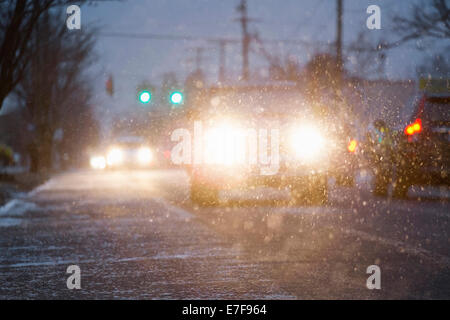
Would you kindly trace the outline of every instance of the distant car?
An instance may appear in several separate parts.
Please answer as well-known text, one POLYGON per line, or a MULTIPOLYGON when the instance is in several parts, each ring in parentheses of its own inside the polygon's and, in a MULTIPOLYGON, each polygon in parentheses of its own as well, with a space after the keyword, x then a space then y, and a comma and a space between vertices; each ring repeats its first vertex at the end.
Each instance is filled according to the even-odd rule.
POLYGON ((394 196, 399 197, 405 197, 411 185, 450 185, 450 93, 445 94, 424 94, 415 104, 411 115, 409 121, 398 135, 398 139, 393 149, 394 179, 394 196))
POLYGON ((111 169, 120 168, 146 168, 151 167, 154 163, 154 158, 153 151, 143 137, 133 136, 125 136, 116 138, 107 149, 105 157, 106 167, 111 169))
POLYGON ((209 161, 192 164, 189 169, 191 181, 191 200, 201 205, 217 203, 219 191, 225 189, 238 189, 260 185, 281 188, 289 188, 294 202, 314 204, 324 204, 327 200, 328 177, 334 176, 343 184, 353 182, 353 174, 356 164, 357 141, 352 136, 349 128, 339 117, 324 117, 314 112, 314 108, 299 91, 294 85, 257 85, 212 87, 203 95, 204 103, 192 117, 203 124, 204 140, 203 150, 209 161), (270 174, 262 173, 261 167, 270 167, 271 150, 263 150, 269 149, 274 138, 270 133, 273 128, 279 129, 279 168, 270 174), (261 142, 261 129, 266 129, 269 136, 266 144, 261 142), (249 146, 248 136, 252 134, 255 139, 254 146, 249 146), (246 161, 253 150, 254 161, 246 161), (259 161, 266 151, 268 156, 266 160, 259 161), (242 137, 234 140, 233 137, 242 137), (249 133, 252 128, 256 130, 249 133))

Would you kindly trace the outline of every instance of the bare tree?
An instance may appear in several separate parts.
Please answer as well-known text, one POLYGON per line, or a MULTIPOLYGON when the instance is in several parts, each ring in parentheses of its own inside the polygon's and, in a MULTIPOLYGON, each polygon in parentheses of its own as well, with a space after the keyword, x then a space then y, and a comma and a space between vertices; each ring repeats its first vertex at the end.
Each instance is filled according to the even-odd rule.
POLYGON ((384 69, 386 57, 386 53, 380 44, 384 42, 379 40, 376 43, 367 38, 367 32, 360 32, 355 40, 347 46, 346 53, 349 64, 348 62, 348 71, 361 78, 366 77, 382 76, 384 73, 384 69))
POLYGON ((86 77, 85 70, 93 61, 93 51, 94 41, 93 32, 80 31, 70 32, 60 21, 61 11, 51 10, 41 15, 33 31, 30 42, 30 48, 33 52, 31 59, 20 82, 15 91, 20 102, 27 110, 28 121, 34 129, 30 138, 30 153, 33 171, 50 167, 54 134, 57 129, 61 128, 63 119, 72 117, 78 110, 74 110, 75 107, 88 107, 90 97, 90 88, 86 77))
POLYGON ((450 78, 450 60, 448 56, 445 52, 438 52, 431 57, 427 57, 416 69, 417 75, 419 78, 426 78, 430 77, 437 78, 450 78))
POLYGON ((36 0, 32 1, 26 0, 4 0, 0 2, 0 100, 0 110, 4 101, 7 96, 21 80, 32 54, 30 47, 30 39, 35 26, 42 14, 55 4, 57 0, 36 0))
POLYGON ((411 11, 410 17, 398 16, 394 17, 394 22, 395 28, 398 32, 401 38, 393 43, 384 43, 383 48, 389 48, 397 46, 408 41, 426 38, 435 39, 450 39, 450 1, 446 0, 432 0, 431 2, 428 0, 413 5, 411 11))
MULTIPOLYGON (((0 0, 0 109, 2 108, 4 100, 14 89, 23 77, 33 54, 31 47, 31 39, 33 31, 41 16, 52 8, 67 5, 74 1, 68 0, 0 0)), ((79 3, 95 4, 99 2, 113 0, 80 0, 76 2, 79 3)))

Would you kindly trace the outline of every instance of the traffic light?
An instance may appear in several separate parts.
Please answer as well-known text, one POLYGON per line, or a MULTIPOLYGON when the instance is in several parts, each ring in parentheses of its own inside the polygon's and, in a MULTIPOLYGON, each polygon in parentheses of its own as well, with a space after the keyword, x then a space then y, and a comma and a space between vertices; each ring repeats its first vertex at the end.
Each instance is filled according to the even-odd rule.
POLYGON ((147 90, 142 90, 144 91, 139 92, 139 101, 142 103, 146 104, 150 102, 152 97, 151 94, 151 92, 147 90))
POLYGON ((175 105, 179 105, 183 103, 184 99, 184 98, 182 93, 178 91, 175 91, 170 94, 170 103, 171 103, 175 105))
POLYGON ((153 93, 155 92, 155 88, 147 81, 143 80, 145 81, 143 81, 137 85, 136 92, 139 103, 146 105, 148 105, 152 104, 153 99, 153 93))

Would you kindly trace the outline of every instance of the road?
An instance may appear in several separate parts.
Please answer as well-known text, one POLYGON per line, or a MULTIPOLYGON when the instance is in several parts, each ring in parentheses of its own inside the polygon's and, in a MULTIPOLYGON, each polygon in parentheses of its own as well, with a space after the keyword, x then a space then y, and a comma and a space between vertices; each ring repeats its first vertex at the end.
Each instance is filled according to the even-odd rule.
POLYGON ((110 172, 74 171, 57 175, 40 187, 0 208, 0 299, 106 299, 110 298, 135 299, 419 299, 450 298, 450 209, 447 190, 428 191, 412 190, 410 200, 398 200, 375 198, 370 194, 368 180, 361 175, 357 187, 336 187, 331 180, 329 204, 320 207, 294 206, 289 203, 286 193, 263 189, 251 190, 243 193, 229 192, 222 194, 223 203, 213 208, 198 208, 189 201, 188 176, 181 170, 155 170, 151 171, 122 171, 110 172), (375 264, 381 269, 381 290, 370 290, 366 287, 367 267, 375 264), (65 272, 69 265, 79 265, 81 272, 81 289, 68 290, 66 283, 69 274, 65 272))

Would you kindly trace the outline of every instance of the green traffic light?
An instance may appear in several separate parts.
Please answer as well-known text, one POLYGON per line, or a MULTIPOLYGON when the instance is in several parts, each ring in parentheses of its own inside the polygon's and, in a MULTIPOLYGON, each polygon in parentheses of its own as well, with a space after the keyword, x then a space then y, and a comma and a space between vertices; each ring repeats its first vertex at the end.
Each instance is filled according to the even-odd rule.
POLYGON ((149 103, 151 99, 151 93, 148 91, 142 91, 139 95, 139 101, 142 103, 149 103))
POLYGON ((183 101, 183 94, 181 92, 175 91, 176 92, 172 92, 170 96, 170 102, 173 104, 181 104, 183 101))

